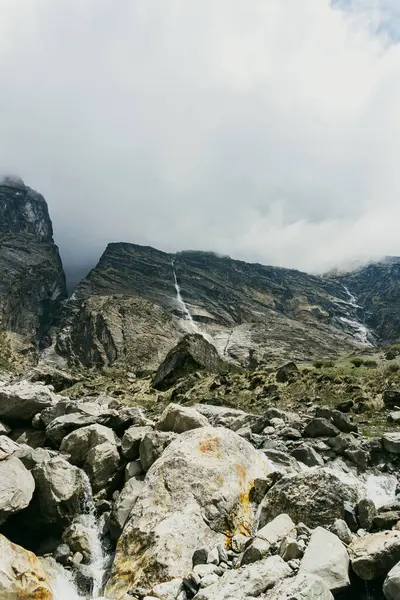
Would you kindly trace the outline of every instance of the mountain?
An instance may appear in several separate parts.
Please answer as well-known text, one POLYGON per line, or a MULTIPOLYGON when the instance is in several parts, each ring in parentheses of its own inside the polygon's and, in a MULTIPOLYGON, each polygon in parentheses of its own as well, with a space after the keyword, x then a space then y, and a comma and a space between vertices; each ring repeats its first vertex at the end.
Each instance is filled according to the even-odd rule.
POLYGON ((65 278, 57 246, 54 244, 52 226, 46 202, 42 196, 28 187, 18 178, 5 178, 0 184, 0 321, 4 339, 2 347, 8 343, 15 349, 22 349, 34 359, 59 308, 61 301, 67 297, 65 278))
POLYGON ((73 365, 104 366, 115 363, 126 364, 138 369, 153 369, 185 333, 201 333, 214 345, 224 359, 242 365, 263 364, 288 358, 306 360, 332 356, 376 341, 376 333, 368 330, 364 322, 364 313, 341 277, 322 278, 293 270, 247 263, 207 252, 186 251, 173 255, 148 247, 125 243, 109 244, 97 265, 75 289, 71 298, 65 303, 59 331, 56 336, 55 351, 73 365))

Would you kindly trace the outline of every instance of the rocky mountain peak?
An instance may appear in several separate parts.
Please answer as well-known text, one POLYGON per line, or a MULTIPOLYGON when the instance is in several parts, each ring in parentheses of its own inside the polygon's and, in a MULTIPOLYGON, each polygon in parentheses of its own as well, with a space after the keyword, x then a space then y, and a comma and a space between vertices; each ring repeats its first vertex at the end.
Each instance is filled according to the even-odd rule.
POLYGON ((0 182, 0 235, 19 234, 29 234, 34 236, 41 241, 53 242, 53 229, 46 201, 41 194, 25 185, 22 179, 16 176, 6 176, 0 182))

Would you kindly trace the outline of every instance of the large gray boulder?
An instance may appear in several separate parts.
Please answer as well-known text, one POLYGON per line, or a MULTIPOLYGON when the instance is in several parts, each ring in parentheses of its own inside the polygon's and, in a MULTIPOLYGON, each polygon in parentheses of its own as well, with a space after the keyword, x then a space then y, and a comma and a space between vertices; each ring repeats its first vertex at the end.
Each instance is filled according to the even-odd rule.
POLYGON ((77 520, 70 525, 63 533, 62 538, 62 542, 68 546, 73 553, 79 552, 82 554, 84 563, 89 563, 92 557, 92 533, 89 527, 84 523, 77 520))
POLYGON ((227 368, 227 365, 221 360, 215 347, 200 334, 188 334, 178 342, 176 346, 170 350, 166 357, 157 370, 153 380, 153 387, 160 390, 165 390, 173 386, 179 378, 195 371, 202 370, 216 373, 227 368))
POLYGON ((221 428, 206 427, 185 432, 172 442, 147 473, 143 490, 132 509, 119 541, 111 576, 105 594, 109 598, 122 598, 128 589, 138 587, 151 589, 154 585, 163 581, 186 576, 191 571, 193 552, 202 547, 214 547, 220 543, 225 544, 235 533, 250 533, 255 523, 255 508, 249 500, 255 479, 267 477, 271 469, 269 461, 250 444, 232 431, 221 428))
POLYGON ((278 556, 272 556, 249 565, 244 566, 236 570, 230 570, 224 573, 217 582, 201 590, 195 595, 194 600, 238 600, 243 600, 248 597, 256 597, 270 589, 279 581, 292 575, 292 571, 288 565, 278 556))
POLYGON ((55 457, 50 460, 37 465, 32 471, 36 484, 35 501, 42 520, 47 523, 55 523, 65 525, 69 525, 77 515, 81 513, 91 493, 90 486, 87 476, 81 469, 72 465, 64 459, 60 457, 55 457))
POLYGON ((112 537, 116 540, 118 540, 121 534, 132 509, 142 491, 144 486, 144 482, 133 478, 132 478, 127 481, 113 507, 110 517, 110 530, 112 537))
POLYGON ((262 503, 260 510, 260 525, 262 526, 280 514, 287 513, 296 523, 303 522, 311 528, 318 526, 330 526, 337 519, 343 519, 345 514, 344 503, 348 502, 354 506, 357 502, 359 493, 356 486, 349 483, 344 482, 332 472, 324 468, 315 468, 293 475, 285 476, 268 491, 262 503))
POLYGON ((53 595, 50 583, 47 575, 37 557, 32 553, 17 545, 12 543, 0 533, 0 598, 3 600, 53 600, 53 595))
POLYGON ((0 417, 10 420, 27 421, 31 421, 34 415, 40 412, 45 408, 56 405, 61 398, 55 394, 47 387, 39 383, 28 383, 26 380, 21 382, 10 384, 0 382, 0 417))
POLYGON ((305 572, 310 574, 319 576, 333 593, 341 591, 350 585, 349 574, 349 569, 350 563, 348 554, 345 547, 337 536, 321 527, 317 527, 313 532, 309 543, 302 559, 299 572, 305 572))
POLYGON ((115 473, 119 465, 120 459, 118 450, 119 440, 113 431, 109 428, 98 424, 93 424, 74 431, 64 438, 60 447, 60 450, 71 455, 70 462, 75 465, 82 467, 89 477, 94 492, 98 491, 106 486, 107 482, 115 473))
POLYGON ((105 443, 109 443, 118 447, 119 440, 112 429, 98 424, 88 425, 72 432, 63 439, 59 450, 70 455, 70 462, 77 466, 83 466, 87 458, 89 451, 96 446, 105 443))
POLYGON ((272 590, 267 593, 264 600, 334 600, 334 597, 324 582, 320 577, 303 572, 294 577, 289 579, 285 579, 277 584, 272 590))
POLYGON ((350 545, 349 550, 352 568, 357 575, 362 579, 366 581, 370 581, 380 578, 385 577, 389 572, 400 560, 400 531, 385 531, 367 535, 357 539, 350 545))
POLYGON ((28 506, 32 498, 35 487, 35 482, 30 472, 27 470, 22 461, 15 457, 11 457, 0 461, 0 523, 4 522, 8 516, 21 510, 28 506))
POLYGON ((395 454, 400 454, 400 432, 389 432, 384 434, 382 438, 384 449, 388 452, 395 454))
POLYGON ((241 563, 242 565, 251 563, 261 559, 268 555, 272 547, 276 545, 287 536, 295 529, 295 525, 289 516, 285 514, 281 514, 259 530, 249 546, 246 549, 243 555, 241 563))
POLYGON ((156 429, 163 431, 170 431, 179 434, 192 429, 208 426, 209 422, 206 417, 199 413, 194 408, 184 407, 174 403, 168 405, 160 417, 156 425, 156 429))
POLYGON ((133 426, 126 430, 122 438, 121 449, 123 455, 126 459, 131 460, 135 460, 139 458, 139 452, 140 444, 146 434, 153 430, 148 426, 133 426))
POLYGON ((400 561, 391 569, 386 578, 383 587, 383 592, 385 596, 386 600, 398 600, 400 597, 400 561))

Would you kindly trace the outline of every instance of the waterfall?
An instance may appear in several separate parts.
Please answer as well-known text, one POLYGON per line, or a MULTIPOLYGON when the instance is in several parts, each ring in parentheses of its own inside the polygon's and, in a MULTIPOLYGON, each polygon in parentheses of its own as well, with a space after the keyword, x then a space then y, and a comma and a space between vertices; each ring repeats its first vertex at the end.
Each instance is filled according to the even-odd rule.
MULTIPOLYGON (((340 317, 340 320, 354 330, 354 335, 359 341, 365 345, 371 346, 372 345, 370 341, 371 337, 371 334, 368 328, 362 323, 356 319, 353 319, 344 317, 340 317)), ((346 303, 351 307, 356 310, 360 309, 361 307, 357 302, 356 298, 350 291, 347 287, 343 285, 343 289, 344 289, 349 299, 346 303)))
POLYGON ((104 576, 109 558, 102 542, 101 536, 100 525, 96 517, 91 486, 88 478, 85 478, 86 482, 85 496, 82 508, 82 514, 76 519, 86 528, 90 542, 91 554, 91 558, 88 566, 93 582, 93 590, 91 595, 81 594, 78 589, 74 580, 73 575, 70 571, 57 564, 49 568, 49 573, 54 596, 54 600, 88 600, 88 598, 95 600, 107 600, 101 596, 104 581, 104 576))
POLYGON ((177 278, 175 267, 175 259, 173 259, 171 263, 173 271, 174 280, 174 284, 176 292, 176 299, 182 313, 189 327, 193 331, 191 332, 200 333, 199 329, 197 325, 194 321, 181 295, 181 291, 178 283, 177 278))

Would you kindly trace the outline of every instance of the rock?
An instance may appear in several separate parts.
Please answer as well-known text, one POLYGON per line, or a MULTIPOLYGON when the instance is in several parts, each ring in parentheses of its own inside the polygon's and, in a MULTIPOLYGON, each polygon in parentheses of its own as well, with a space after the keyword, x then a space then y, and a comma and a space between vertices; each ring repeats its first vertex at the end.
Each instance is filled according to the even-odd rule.
POLYGON ((302 544, 298 541, 292 537, 288 536, 282 540, 279 550, 279 554, 284 561, 287 562, 298 559, 302 559, 304 552, 304 543, 302 544))
POLYGON ((265 600, 334 600, 334 597, 322 579, 319 577, 303 572, 290 579, 285 579, 277 584, 265 597, 265 600))
POLYGON ((238 600, 243 600, 248 597, 256 596, 256 597, 270 589, 280 580, 290 576, 292 572, 289 566, 278 556, 272 556, 252 564, 244 566, 236 570, 230 570, 225 572, 216 583, 205 589, 200 590, 194 600, 230 600, 234 598, 238 600))
POLYGON ((274 471, 278 473, 283 475, 287 475, 297 473, 301 471, 300 465, 295 458, 284 452, 277 450, 269 449, 261 450, 274 466, 274 471))
POLYGON ((377 513, 376 507, 373 501, 367 498, 363 498, 357 505, 356 510, 358 521, 361 527, 367 531, 371 531, 374 519, 377 513))
POLYGON ((97 417, 89 415, 83 415, 79 413, 72 413, 63 415, 56 418, 46 427, 46 436, 54 443, 56 447, 59 447, 65 437, 69 434, 77 429, 96 423, 98 421, 97 417))
POLYGON ((388 422, 399 424, 400 422, 400 410, 399 410, 391 412, 388 416, 388 422))
POLYGON ((0 422, 0 435, 8 435, 13 430, 8 425, 1 421, 0 422))
POLYGON ((43 462, 47 461, 51 459, 52 455, 51 451, 47 450, 43 448, 38 448, 34 449, 29 446, 21 444, 19 450, 15 454, 21 461, 28 470, 32 470, 35 466, 43 462))
POLYGON ((154 596, 160 600, 180 600, 179 594, 182 589, 183 584, 182 579, 178 578, 170 581, 164 582, 153 587, 152 592, 151 592, 154 596))
POLYGON ((271 547, 270 543, 263 539, 259 538, 254 538, 244 551, 244 553, 240 562, 241 566, 253 563, 258 561, 268 556, 269 552, 270 554, 271 547))
POLYGON ((341 519, 337 519, 334 523, 331 528, 332 533, 336 535, 346 546, 350 545, 353 540, 352 534, 346 522, 341 519))
POLYGON ((4 522, 8 516, 22 510, 28 506, 32 498, 35 487, 35 482, 31 474, 24 465, 18 458, 12 457, 11 458, 0 461, 0 523, 4 522))
POLYGON ((231 543, 232 550, 238 554, 244 552, 246 546, 249 541, 250 541, 250 537, 240 533, 232 536, 231 543))
POLYGON ((350 585, 349 574, 349 557, 347 551, 338 537, 332 533, 321 527, 317 527, 313 532, 309 543, 302 559, 299 572, 305 572, 314 575, 319 576, 333 593, 341 591, 350 585))
POLYGON ((118 409, 117 414, 110 419, 109 426, 118 432, 123 431, 132 426, 142 427, 143 426, 148 426, 153 427, 153 422, 148 418, 147 418, 142 407, 138 406, 131 407, 123 407, 118 409))
POLYGON ((38 465, 33 469, 32 473, 36 482, 35 501, 35 505, 40 513, 42 520, 47 523, 61 524, 66 526, 70 524, 76 516, 80 514, 90 492, 87 477, 82 470, 72 465, 64 459, 60 457, 55 457, 48 461, 38 465))
POLYGON ((122 439, 121 448, 122 453, 125 458, 129 460, 135 460, 139 458, 139 450, 140 444, 145 435, 153 429, 148 426, 139 427, 133 426, 126 430, 122 439))
POLYGON ((400 454, 400 432, 389 432, 384 434, 382 438, 384 449, 388 452, 395 454, 400 454))
POLYGON ((169 404, 162 414, 156 425, 156 429, 163 431, 170 431, 179 434, 189 430, 201 427, 205 427, 209 425, 208 419, 193 408, 185 407, 175 404, 169 404))
POLYGON ((25 429, 24 431, 18 430, 13 432, 13 439, 19 444, 24 444, 29 446, 34 449, 38 448, 42 448, 48 444, 47 434, 43 431, 33 429, 25 429))
POLYGON ((193 554, 192 561, 192 565, 193 567, 200 564, 207 564, 208 560, 208 549, 205 547, 196 550, 193 554))
POLYGON ((92 555, 91 532, 86 525, 78 521, 71 524, 63 533, 62 540, 69 548, 74 553, 80 553, 83 557, 83 562, 88 563, 91 559, 92 555))
POLYGON ((327 407, 317 407, 316 412, 316 417, 324 418, 332 422, 334 426, 342 432, 345 433, 357 432, 358 429, 356 424, 355 424, 339 410, 335 410, 327 407))
POLYGON ((318 437, 333 437, 338 435, 339 431, 331 422, 326 419, 322 418, 313 418, 306 427, 304 431, 304 436, 313 438, 318 437))
POLYGON ((125 482, 126 482, 133 477, 137 477, 142 476, 144 472, 141 464, 139 460, 137 461, 130 462, 126 465, 125 470, 125 482))
POLYGON ((190 373, 200 370, 216 373, 226 369, 227 365, 221 360, 215 347, 201 335, 197 334, 189 334, 182 338, 175 347, 170 350, 166 357, 157 370, 152 383, 154 388, 161 390, 165 390, 173 386, 179 378, 190 373))
POLYGON ((386 600, 398 600, 400 597, 400 561, 391 569, 386 578, 384 582, 383 588, 383 592, 386 600))
POLYGON ((144 471, 146 472, 151 466, 162 454, 172 441, 176 438, 176 434, 169 432, 151 431, 145 435, 142 441, 141 441, 139 449, 140 461, 144 471))
POLYGON ((70 462, 77 466, 83 466, 91 449, 103 443, 109 443, 117 447, 119 440, 113 431, 109 428, 99 424, 93 424, 76 430, 67 435, 63 440, 60 447, 60 451, 70 455, 70 462))
POLYGON ((24 600, 53 600, 53 595, 47 575, 37 557, 32 553, 17 545, 12 543, 0 533, 0 597, 5 600, 23 599, 24 600))
POLYGON ((93 492, 97 492, 105 487, 110 479, 116 472, 118 468, 120 460, 119 452, 115 443, 105 442, 90 449, 89 451, 83 467, 89 478, 91 483, 93 492))
POLYGON ((400 561, 400 532, 396 531, 385 531, 366 535, 353 541, 349 548, 350 559, 353 570, 359 577, 365 581, 370 581, 386 576, 391 569, 400 561))
POLYGON ((354 505, 358 499, 357 488, 349 483, 345 483, 329 470, 322 468, 314 468, 292 476, 285 476, 273 486, 266 495, 260 507, 260 524, 263 525, 283 512, 288 514, 295 522, 301 521, 310 527, 321 526, 330 526, 335 520, 344 518, 344 503, 347 499, 354 505))
POLYGON ((67 565, 68 563, 71 551, 69 546, 65 543, 63 543, 58 545, 56 549, 54 550, 53 555, 54 559, 59 563, 63 565, 67 565))
POLYGON ((391 409, 400 407, 400 390, 385 390, 382 396, 385 407, 391 409))
POLYGON ((294 362, 289 362, 284 365, 278 368, 275 376, 278 383, 285 383, 294 380, 299 374, 298 368, 294 362))
POLYGON ((324 466, 324 461, 320 455, 308 444, 302 444, 302 445, 293 450, 291 454, 295 459, 310 467, 317 466, 324 466))
POLYGON ((45 408, 57 404, 60 398, 51 391, 46 386, 39 384, 31 384, 25 381, 17 383, 11 384, 0 383, 0 416, 9 420, 28 421, 32 420, 33 416, 41 411, 45 408))
POLYGON ((21 451, 21 446, 6 436, 0 436, 0 462, 13 456, 18 458, 18 455, 21 451))
POLYGON ((75 564, 73 569, 73 573, 75 581, 79 591, 86 595, 83 597, 91 597, 93 593, 94 587, 93 572, 92 568, 88 565, 82 564, 75 564))
MULTIPOLYGON (((129 588, 151 586, 163 580, 186 577, 192 566, 193 551, 201 547, 215 547, 237 533, 249 534, 255 522, 255 511, 249 500, 254 479, 265 477, 271 468, 267 459, 247 442, 231 431, 221 428, 206 427, 185 432, 173 441, 147 473, 143 489, 132 510, 119 540, 111 577, 107 586, 105 595, 117 599, 129 588)), ((146 436, 162 433, 154 432, 146 436)))
POLYGON ((110 518, 110 532, 114 540, 118 540, 121 534, 132 509, 144 487, 144 483, 133 478, 126 483, 113 507, 110 518))

